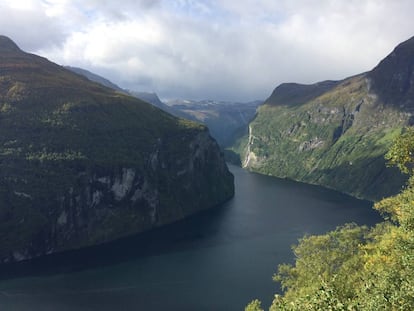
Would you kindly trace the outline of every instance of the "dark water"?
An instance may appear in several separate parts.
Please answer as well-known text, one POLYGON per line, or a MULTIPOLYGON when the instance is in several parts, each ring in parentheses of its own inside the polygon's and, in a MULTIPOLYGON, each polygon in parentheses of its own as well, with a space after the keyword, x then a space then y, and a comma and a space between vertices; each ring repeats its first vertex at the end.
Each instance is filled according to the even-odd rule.
POLYGON ((237 191, 235 198, 224 206, 154 232, 87 251, 69 253, 27 263, 0 268, 0 310, 14 311, 135 310, 243 310, 245 305, 254 298, 260 298, 267 307, 279 288, 271 279, 279 263, 293 261, 290 246, 306 233, 311 234, 322 233, 346 222, 355 222, 361 224, 372 224, 380 221, 378 214, 372 210, 370 202, 360 201, 338 193, 321 188, 249 173, 232 165, 237 191))

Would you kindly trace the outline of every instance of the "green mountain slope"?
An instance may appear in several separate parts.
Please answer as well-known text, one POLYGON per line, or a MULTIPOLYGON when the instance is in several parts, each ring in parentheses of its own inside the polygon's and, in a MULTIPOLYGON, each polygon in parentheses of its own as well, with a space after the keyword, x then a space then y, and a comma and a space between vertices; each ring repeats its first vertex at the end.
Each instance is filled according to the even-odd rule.
POLYGON ((411 123, 411 116, 414 106, 413 82, 414 62, 414 37, 400 45, 372 71, 335 82, 329 81, 311 85, 285 84, 278 87, 264 104, 259 109, 256 117, 249 127, 249 135, 240 142, 239 149, 242 155, 244 166, 257 172, 321 185, 360 197, 375 200, 396 193, 401 187, 405 179, 396 169, 386 168, 384 157, 394 137, 400 133, 402 128, 411 123))
POLYGON ((218 205, 231 197, 234 191, 233 176, 229 172, 216 142, 212 139, 204 126, 174 117, 147 103, 92 82, 43 58, 23 52, 8 38, 0 36, 0 261, 5 262, 25 259, 54 252, 98 244, 172 222, 198 211, 218 205))

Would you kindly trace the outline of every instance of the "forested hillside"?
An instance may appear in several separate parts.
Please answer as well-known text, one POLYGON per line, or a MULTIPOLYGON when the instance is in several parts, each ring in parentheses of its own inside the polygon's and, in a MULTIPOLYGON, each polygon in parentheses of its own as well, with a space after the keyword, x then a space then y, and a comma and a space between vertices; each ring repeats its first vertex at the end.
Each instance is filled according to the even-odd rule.
POLYGON ((91 81, 43 58, 23 51, 9 38, 0 35, 0 262, 18 261, 56 252, 99 244, 134 234, 175 221, 201 210, 214 207, 232 197, 234 192, 233 177, 228 170, 217 143, 211 138, 206 127, 191 121, 176 118, 149 104, 91 81))
MULTIPOLYGON (((414 129, 409 127, 394 143, 386 156, 390 163, 398 166, 404 173, 408 173, 410 177, 406 187, 397 195, 382 200, 375 204, 375 208, 384 215, 384 221, 373 228, 348 224, 324 235, 303 237, 293 249, 296 263, 280 265, 274 280, 280 282, 284 291, 283 295, 276 295, 269 311, 284 310, 334 310, 338 311, 353 310, 414 310, 414 168, 414 129)), ((263 310, 259 301, 255 300, 246 307, 246 311, 256 311, 263 310)))

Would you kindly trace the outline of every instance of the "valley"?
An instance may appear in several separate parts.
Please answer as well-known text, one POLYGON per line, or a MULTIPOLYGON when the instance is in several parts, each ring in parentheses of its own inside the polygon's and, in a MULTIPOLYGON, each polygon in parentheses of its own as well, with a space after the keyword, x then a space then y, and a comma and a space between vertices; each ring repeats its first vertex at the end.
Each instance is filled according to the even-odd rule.
MULTIPOLYGON (((327 80, 312 84, 284 83, 278 85, 267 99, 247 102, 185 99, 161 100, 156 93, 127 90, 98 75, 78 67, 62 67, 42 57, 22 51, 9 37, 0 36, 0 294, 0 305, 10 310, 114 310, 122 300, 124 310, 134 310, 141 304, 152 310, 164 310, 166 301, 173 310, 194 309, 237 310, 257 297, 267 306, 297 311, 296 306, 308 306, 307 296, 326 308, 336 299, 350 310, 362 306, 385 306, 389 309, 411 303, 412 239, 413 150, 412 133, 414 106, 414 37, 400 44, 372 70, 339 80, 327 80), (281 286, 271 281, 271 276, 279 266, 275 279, 281 286), (289 247, 300 239, 294 250, 294 259, 289 247), (401 298, 393 300, 387 297, 394 294, 401 298), (405 168, 401 171, 389 163, 405 168), (388 294, 388 283, 394 286, 388 294), (349 271, 357 271, 355 278, 349 271)), ((254 300, 245 310, 262 311, 259 300, 254 300)))

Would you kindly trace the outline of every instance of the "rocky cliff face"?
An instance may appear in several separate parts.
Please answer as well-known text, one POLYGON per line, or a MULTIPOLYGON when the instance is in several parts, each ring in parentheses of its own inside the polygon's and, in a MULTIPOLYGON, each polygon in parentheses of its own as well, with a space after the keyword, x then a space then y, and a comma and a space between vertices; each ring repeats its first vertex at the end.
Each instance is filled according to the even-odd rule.
POLYGON ((18 261, 56 252, 99 244, 130 235, 175 221, 199 211, 217 206, 232 197, 234 192, 233 177, 228 170, 218 146, 204 126, 171 116, 146 103, 89 81, 40 57, 22 52, 10 39, 0 36, 0 258, 0 262, 18 261))
POLYGON ((413 104, 414 96, 413 89, 414 37, 400 45, 372 71, 340 81, 327 81, 312 85, 285 84, 277 87, 269 99, 261 106, 255 119, 250 125, 249 134, 241 148, 244 160, 244 166, 252 170, 267 174, 325 186, 359 197, 374 200, 396 193, 404 183, 405 178, 394 169, 386 167, 384 157, 394 137, 398 135, 403 127, 412 123, 413 104))
POLYGON ((414 58, 413 54, 414 48, 414 37, 397 46, 390 55, 389 55, 376 66, 371 72, 367 73, 367 76, 370 81, 372 92, 378 95, 379 101, 387 105, 395 106, 397 109, 409 112, 414 112, 414 58))

